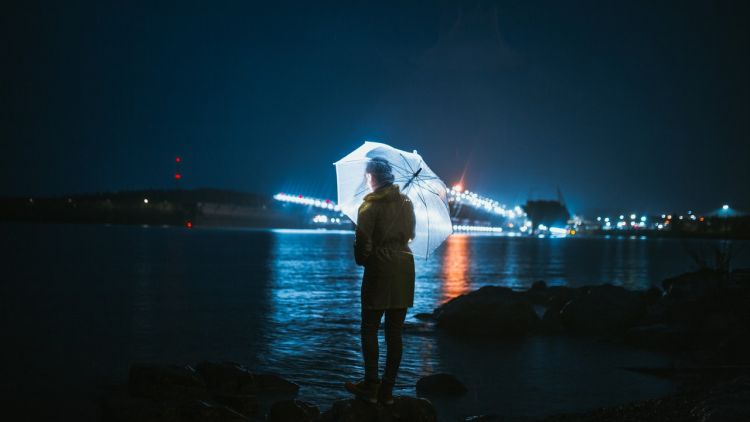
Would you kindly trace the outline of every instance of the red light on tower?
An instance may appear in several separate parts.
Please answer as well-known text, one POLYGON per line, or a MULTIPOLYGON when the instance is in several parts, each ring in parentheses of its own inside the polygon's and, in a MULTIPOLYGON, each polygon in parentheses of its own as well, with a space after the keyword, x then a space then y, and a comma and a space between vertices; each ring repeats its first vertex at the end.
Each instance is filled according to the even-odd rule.
POLYGON ((190 228, 189 229, 193 228, 193 225, 192 221, 188 220, 185 224, 186 228, 190 228))
POLYGON ((181 166, 182 158, 179 156, 175 156, 174 162, 174 166, 173 179, 175 183, 175 188, 179 189, 182 177, 181 166))

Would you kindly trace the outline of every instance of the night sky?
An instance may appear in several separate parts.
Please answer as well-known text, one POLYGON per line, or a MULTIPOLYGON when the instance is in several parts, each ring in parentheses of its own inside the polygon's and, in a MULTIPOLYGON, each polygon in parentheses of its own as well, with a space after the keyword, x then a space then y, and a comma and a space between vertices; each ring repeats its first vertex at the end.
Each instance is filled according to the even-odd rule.
POLYGON ((749 2, 604 2, 479 2, 393 3, 263 2, 48 2, 25 1, 4 6, 0 22, 3 55, 0 195, 46 195, 173 186, 174 156, 183 157, 184 187, 216 187, 271 194, 280 191, 335 198, 335 173, 332 163, 366 140, 382 141, 406 150, 416 149, 449 185, 464 175, 467 187, 514 205, 532 198, 554 197, 558 185, 573 212, 626 209, 641 212, 716 209, 723 203, 750 210, 749 2))

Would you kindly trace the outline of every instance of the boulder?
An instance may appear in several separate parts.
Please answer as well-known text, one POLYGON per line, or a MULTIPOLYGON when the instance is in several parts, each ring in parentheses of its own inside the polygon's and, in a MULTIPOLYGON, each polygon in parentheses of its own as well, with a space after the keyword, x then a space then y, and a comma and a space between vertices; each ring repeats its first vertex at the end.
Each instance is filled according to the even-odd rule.
POLYGON ((691 339, 690 333, 686 327, 678 325, 660 323, 633 327, 627 330, 625 339, 630 343, 640 347, 653 348, 665 350, 678 350, 682 348, 687 347, 691 339))
POLYGON ((545 308, 549 307, 551 298, 555 296, 559 296, 561 292, 567 292, 570 288, 562 286, 555 286, 551 287, 547 286, 545 282, 540 280, 540 281, 535 281, 531 288, 523 292, 517 292, 523 299, 530 302, 535 305, 541 306, 545 308))
POLYGON ((231 362, 201 362, 196 367, 196 372, 203 378, 208 389, 215 393, 230 394, 252 394, 257 393, 258 389, 257 383, 253 374, 241 365, 231 362))
POLYGON ((272 422, 311 422, 315 420, 320 416, 320 412, 317 406, 308 403, 300 400, 283 400, 273 404, 270 409, 267 417, 267 421, 272 422))
POLYGON ((464 419, 464 422, 499 422, 502 420, 499 416, 492 414, 488 414, 490 415, 484 415, 470 416, 464 419))
POLYGON ((731 274, 731 279, 734 284, 745 287, 750 287, 750 268, 746 268, 742 269, 735 269, 731 274))
POLYGON ((407 397, 394 397, 394 405, 384 406, 370 404, 358 399, 347 399, 334 402, 331 408, 323 414, 320 420, 325 422, 437 422, 437 414, 432 404, 426 399, 407 397))
POLYGON ((678 276, 666 279, 661 283, 667 297, 674 299, 685 301, 699 301, 715 291, 727 282, 728 276, 726 272, 706 269, 682 274, 678 276))
POLYGON ((466 387, 453 375, 444 373, 440 373, 438 374, 429 375, 419 379, 416 385, 417 392, 421 395, 448 395, 459 396, 465 394, 467 391, 466 387))
MULTIPOLYGON (((545 309, 539 325, 539 332, 546 334, 556 334, 564 331, 561 319, 560 313, 564 306, 571 300, 581 294, 580 289, 574 289, 563 286, 553 286, 541 291, 545 297, 537 297, 535 300, 544 305, 545 309)), ((530 291, 527 293, 539 296, 540 291, 530 291)))
POLYGON ((257 385, 258 392, 264 394, 296 394, 299 389, 299 385, 293 382, 286 380, 278 375, 269 373, 264 374, 255 374, 255 378, 257 385))
POLYGON ((253 395, 218 393, 213 393, 213 399, 218 403, 228 407, 237 412, 246 416, 251 416, 256 415, 259 411, 260 404, 257 396, 253 395))
POLYGON ((131 396, 164 401, 179 401, 210 398, 205 383, 190 366, 184 366, 148 363, 131 364, 128 383, 128 390, 131 396))
POLYGON ((547 286, 546 282, 542 280, 538 280, 533 283, 530 290, 536 290, 534 291, 543 290, 547 288, 547 286))
POLYGON ((521 293, 515 292, 508 288, 493 286, 485 286, 480 289, 465 295, 459 296, 437 308, 434 313, 438 327, 458 334, 479 335, 515 336, 527 334, 535 328, 539 321, 538 317, 530 301, 521 293))
POLYGON ((225 406, 208 401, 198 400, 186 405, 180 409, 180 414, 179 421, 184 422, 246 422, 250 420, 243 415, 225 406))
POLYGON ((720 384, 710 390, 706 398, 699 403, 691 410, 690 414, 698 420, 706 422, 723 421, 746 421, 750 420, 750 376, 744 375, 729 382, 720 384))
POLYGON ((404 397, 396 397, 394 404, 385 408, 387 414, 390 414, 390 420, 396 421, 433 422, 437 421, 437 414, 435 409, 432 404, 428 400, 420 398, 404 397))
POLYGON ((569 301, 560 311, 561 322, 566 329, 572 332, 588 334, 607 335, 620 334, 629 328, 637 324, 645 312, 645 301, 640 293, 627 290, 621 287, 606 284, 598 286, 588 287, 583 294, 569 301))
POLYGON ((129 422, 133 421, 152 422, 160 422, 164 420, 164 409, 156 402, 150 399, 133 397, 123 394, 118 394, 104 398, 101 403, 102 413, 102 421, 107 422, 129 422))
POLYGON ((430 320, 434 320, 434 315, 431 313, 419 313, 415 315, 415 318, 419 320, 424 320, 428 321, 430 320))

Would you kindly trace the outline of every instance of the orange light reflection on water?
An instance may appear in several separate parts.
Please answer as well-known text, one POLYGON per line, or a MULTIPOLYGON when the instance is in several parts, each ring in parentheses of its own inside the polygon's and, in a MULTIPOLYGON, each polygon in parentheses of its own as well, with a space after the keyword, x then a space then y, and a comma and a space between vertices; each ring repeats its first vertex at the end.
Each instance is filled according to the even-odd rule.
POLYGON ((443 283, 441 287, 442 292, 441 303, 446 302, 451 299, 469 291, 470 283, 468 276, 470 259, 469 240, 467 235, 457 234, 453 234, 447 238, 442 268, 443 283))

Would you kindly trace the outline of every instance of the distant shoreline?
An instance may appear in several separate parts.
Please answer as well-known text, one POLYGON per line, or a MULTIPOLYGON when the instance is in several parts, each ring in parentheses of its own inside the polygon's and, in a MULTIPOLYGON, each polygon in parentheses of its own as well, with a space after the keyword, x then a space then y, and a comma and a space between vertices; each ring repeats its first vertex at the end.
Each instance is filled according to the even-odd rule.
MULTIPOLYGON (((315 228, 343 230, 354 228, 353 224, 347 221, 336 224, 311 224, 318 210, 302 205, 290 206, 280 203, 269 196, 221 189, 202 188, 186 190, 179 189, 165 190, 155 189, 35 198, 31 197, 0 198, 0 221, 7 222, 103 224, 171 226, 176 227, 235 227, 265 229, 290 229, 315 228)), ((622 239, 645 238, 707 239, 716 240, 750 240, 750 217, 728 218, 729 224, 715 231, 669 230, 596 230, 567 237, 596 237, 622 239)))

